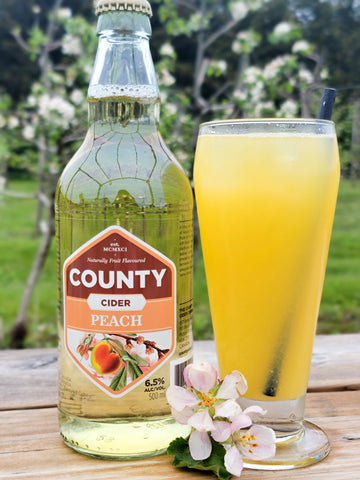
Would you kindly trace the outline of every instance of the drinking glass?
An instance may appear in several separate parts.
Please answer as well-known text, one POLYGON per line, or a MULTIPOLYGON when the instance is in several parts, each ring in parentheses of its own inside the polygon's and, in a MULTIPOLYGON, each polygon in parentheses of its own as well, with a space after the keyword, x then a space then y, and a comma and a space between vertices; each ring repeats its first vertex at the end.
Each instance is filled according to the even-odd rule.
POLYGON ((318 427, 304 419, 304 403, 308 380, 315 332, 324 278, 339 182, 339 157, 334 123, 327 120, 301 119, 262 119, 258 120, 234 120, 204 123, 200 127, 195 159, 194 174, 195 191, 211 312, 220 371, 222 377, 236 369, 244 374, 248 382, 248 390, 240 402, 242 407, 258 404, 268 413, 255 421, 273 428, 276 434, 277 452, 275 457, 269 460, 254 462, 246 460, 245 467, 261 469, 285 469, 308 465, 320 460, 328 454, 330 446, 326 434, 318 427))

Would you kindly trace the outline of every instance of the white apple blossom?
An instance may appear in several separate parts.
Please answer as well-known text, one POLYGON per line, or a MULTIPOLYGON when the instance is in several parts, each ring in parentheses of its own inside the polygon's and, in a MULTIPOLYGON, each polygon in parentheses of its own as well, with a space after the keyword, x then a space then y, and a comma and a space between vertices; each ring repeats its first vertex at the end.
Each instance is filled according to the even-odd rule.
POLYGON ((56 96, 51 99, 50 105, 50 109, 58 113, 64 118, 65 122, 66 122, 70 123, 73 119, 75 115, 75 109, 73 105, 60 96, 56 96))
POLYGON ((84 73, 86 74, 89 79, 90 79, 91 75, 92 75, 93 67, 91 64, 87 64, 89 65, 85 65, 85 67, 83 69, 84 73))
POLYGON ((285 66, 290 57, 289 55, 279 55, 265 66, 263 73, 265 79, 268 80, 274 79, 278 74, 281 69, 285 66))
POLYGON ((215 368, 211 365, 204 362, 201 362, 196 364, 191 364, 191 366, 186 367, 184 371, 184 380, 187 386, 194 388, 201 391, 209 392, 213 388, 214 388, 218 381, 218 374, 215 368))
POLYGON ((258 102, 255 106, 255 115, 256 117, 260 117, 264 116, 264 112, 265 113, 271 112, 275 110, 275 106, 273 101, 269 100, 270 101, 262 102, 258 102))
POLYGON ((159 51, 161 55, 165 56, 169 56, 172 57, 175 53, 175 51, 172 45, 168 42, 165 42, 161 47, 159 51))
POLYGON ((51 96, 47 93, 45 93, 39 97, 39 104, 38 111, 40 116, 46 119, 51 118, 55 125, 59 126, 63 128, 68 128, 71 122, 75 116, 75 107, 69 102, 59 95, 51 96))
POLYGON ((160 88, 160 100, 162 105, 166 105, 167 101, 168 95, 167 91, 166 91, 162 88, 160 88))
POLYGON ((238 35, 237 37, 232 43, 231 48, 234 53, 238 54, 242 53, 243 49, 243 46, 241 40, 240 42, 238 35))
POLYGON ((233 103, 228 102, 220 108, 224 116, 223 118, 230 118, 234 113, 234 108, 232 104, 233 103))
MULTIPOLYGON (((264 92, 264 82, 262 72, 258 67, 250 66, 244 72, 242 76, 242 81, 244 90, 246 93, 246 97, 247 102, 251 102, 254 106, 255 105, 262 100, 264 92)), ((241 93, 236 95, 241 98, 241 93)))
POLYGON ((232 18, 239 21, 246 17, 249 11, 249 8, 243 0, 235 0, 229 4, 229 8, 232 18))
POLYGON ((227 62, 223 60, 218 60, 216 63, 217 68, 223 73, 225 73, 227 70, 227 62))
POLYGON ((80 39, 79 37, 69 34, 65 34, 63 38, 62 45, 62 52, 67 55, 70 55, 79 56, 83 54, 83 50, 80 39))
POLYGON ((39 82, 34 82, 32 86, 32 94, 35 95, 39 94, 44 91, 44 89, 43 85, 39 82))
POLYGON ((254 425, 246 432, 239 430, 233 433, 232 438, 232 442, 224 445, 226 452, 224 459, 225 466, 228 472, 238 477, 240 476, 242 469, 243 462, 242 457, 243 456, 252 460, 260 460, 273 457, 275 454, 276 449, 275 444, 276 437, 274 431, 267 427, 259 425, 254 425))
POLYGON ((292 52, 295 53, 307 53, 311 50, 311 46, 310 43, 305 40, 299 40, 295 42, 292 47, 292 52))
POLYGON ((314 81, 314 76, 312 72, 305 68, 300 68, 299 73, 299 79, 303 82, 307 84, 312 84, 314 81))
POLYGON ((39 5, 36 4, 32 6, 32 11, 34 15, 37 15, 41 13, 41 9, 39 5))
POLYGON ((298 106, 296 102, 290 99, 287 99, 281 106, 276 116, 290 118, 295 117, 298 111, 298 106))
POLYGON ((178 106, 175 104, 170 102, 166 102, 164 105, 164 109, 165 108, 168 115, 174 115, 178 113, 178 106))
POLYGON ((204 27, 204 22, 205 20, 203 16, 199 13, 195 13, 191 15, 188 22, 190 27, 191 27, 191 30, 195 32, 200 30, 200 29, 204 27))
POLYGON ((40 115, 45 117, 45 116, 49 115, 50 105, 50 95, 47 93, 45 93, 39 97, 38 102, 38 110, 40 115))
POLYGON ((28 124, 23 128, 22 133, 23 137, 27 140, 30 141, 34 139, 35 137, 35 129, 33 125, 28 124))
POLYGON ((234 98, 240 101, 245 101, 247 98, 247 93, 244 89, 238 88, 236 88, 233 93, 234 98))
POLYGON ((80 89, 76 89, 72 91, 70 97, 71 101, 76 105, 81 105, 84 101, 84 94, 80 89))
POLYGON ((217 73, 222 74, 226 73, 227 69, 227 62, 223 60, 211 60, 208 65, 208 68, 211 69, 217 73))
POLYGON ((273 34, 277 37, 281 37, 291 32, 293 28, 291 24, 288 22, 284 21, 279 23, 274 27, 273 34))
POLYGON ((17 128, 20 124, 18 117, 11 115, 8 119, 8 128, 11 129, 17 128))
POLYGON ((179 162, 182 163, 183 163, 188 159, 187 154, 184 150, 183 148, 180 148, 176 150, 176 156, 179 162))
POLYGON ((160 72, 161 78, 161 84, 165 86, 170 86, 174 84, 176 80, 175 79, 171 74, 167 68, 162 68, 160 72))
POLYGON ((199 461, 205 460, 211 455, 212 449, 211 438, 222 445, 225 449, 224 462, 225 467, 229 473, 240 476, 243 466, 243 456, 254 459, 263 459, 272 457, 275 453, 275 435, 272 430, 264 426, 252 425, 252 415, 262 415, 266 413, 261 407, 251 406, 242 411, 237 399, 247 391, 247 383, 245 378, 239 371, 234 371, 226 376, 221 382, 218 378, 218 372, 212 365, 205 362, 187 365, 184 371, 185 388, 175 385, 170 386, 165 394, 172 409, 172 415, 178 423, 188 425, 192 427, 188 443, 191 456, 194 460, 199 461), (249 430, 244 429, 252 426, 249 430))
POLYGON ((328 78, 329 74, 329 72, 327 68, 323 68, 320 73, 320 77, 322 80, 326 80, 328 78))
POLYGON ((262 100, 264 91, 263 87, 263 83, 259 80, 254 84, 250 86, 252 87, 249 90, 249 97, 254 105, 258 104, 261 100, 262 100))
POLYGON ((37 104, 37 99, 35 95, 29 95, 27 98, 27 104, 31 107, 35 107, 37 104))
POLYGON ((259 37, 253 30, 247 30, 249 31, 239 32, 236 37, 232 44, 232 51, 237 54, 244 52, 250 53, 259 43, 259 37))
POLYGON ((50 79, 52 83, 57 85, 61 85, 63 81, 63 76, 53 71, 49 72, 48 75, 49 81, 50 79))
POLYGON ((66 7, 57 9, 56 14, 57 19, 62 20, 67 20, 71 18, 72 16, 72 10, 69 8, 64 8, 66 7))
POLYGON ((250 66, 244 71, 243 76, 244 81, 245 81, 250 84, 254 84, 254 85, 259 81, 261 80, 262 73, 260 68, 255 66, 250 66))

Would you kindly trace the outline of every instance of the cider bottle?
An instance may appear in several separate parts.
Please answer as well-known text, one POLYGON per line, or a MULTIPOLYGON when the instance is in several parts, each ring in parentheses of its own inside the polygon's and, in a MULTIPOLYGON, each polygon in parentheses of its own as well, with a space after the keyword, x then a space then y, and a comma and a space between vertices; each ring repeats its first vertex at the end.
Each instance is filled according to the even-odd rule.
POLYGON ((147 0, 98 0, 97 7, 99 44, 88 92, 89 128, 82 144, 62 173, 56 192, 56 231, 59 273, 59 410, 60 432, 66 444, 79 452, 98 457, 120 459, 142 457, 163 453, 175 437, 188 435, 188 427, 177 424, 172 418, 165 394, 169 384, 182 384, 182 371, 192 358, 192 283, 193 201, 192 190, 185 172, 166 146, 159 131, 160 97, 149 45, 151 8, 147 0))

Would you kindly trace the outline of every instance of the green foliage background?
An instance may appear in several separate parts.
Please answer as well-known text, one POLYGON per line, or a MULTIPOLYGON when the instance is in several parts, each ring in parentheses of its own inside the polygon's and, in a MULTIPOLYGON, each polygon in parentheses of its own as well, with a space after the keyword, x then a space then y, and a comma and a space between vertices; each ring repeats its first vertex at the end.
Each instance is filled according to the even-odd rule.
MULTIPOLYGON (((360 36, 360 3, 354 0, 151 0, 153 9, 151 46, 161 90, 162 102, 161 130, 167 142, 191 176, 195 144, 199 123, 215 118, 274 116, 316 116, 323 88, 329 86, 337 89, 337 98, 333 118, 336 123, 341 156, 342 178, 319 321, 319 332, 327 333, 360 331, 360 191, 358 179, 360 175, 360 87, 359 78, 360 36)), ((0 8, 0 177, 8 181, 5 190, 51 196, 54 181, 83 138, 87 122, 86 92, 97 44, 95 19, 92 0, 1 0, 0 8)), ((39 243, 39 222, 47 218, 46 208, 39 218, 37 200, 5 195, 0 192, 0 345, 7 346, 9 335, 39 243)), ((28 315, 30 333, 26 340, 28 346, 56 345, 56 282, 55 247, 54 242, 32 297, 28 315)), ((200 243, 196 253, 195 286, 195 338, 211 338, 212 332, 200 243)))

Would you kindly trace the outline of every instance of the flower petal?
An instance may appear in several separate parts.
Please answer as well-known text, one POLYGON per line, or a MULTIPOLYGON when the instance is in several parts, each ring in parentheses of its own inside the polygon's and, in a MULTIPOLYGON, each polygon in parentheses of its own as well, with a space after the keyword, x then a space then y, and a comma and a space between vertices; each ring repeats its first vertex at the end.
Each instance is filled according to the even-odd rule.
POLYGON ((224 462, 226 470, 233 475, 239 477, 241 474, 243 467, 243 459, 235 445, 231 447, 231 448, 227 450, 225 455, 224 458, 224 462))
POLYGON ((231 429, 231 423, 224 421, 214 421, 214 429, 211 433, 211 435, 215 441, 220 442, 224 442, 228 439, 232 432, 231 429))
POLYGON ((214 424, 207 408, 196 413, 190 417, 187 424, 191 426, 197 430, 202 432, 206 432, 210 431, 214 429, 214 424))
POLYGON ((239 444, 240 449, 244 456, 251 459, 256 460, 261 460, 275 456, 276 449, 275 442, 276 438, 275 434, 273 430, 267 427, 260 425, 253 425, 244 436, 247 439, 239 444))
POLYGON ((231 426, 232 432, 235 432, 241 429, 249 427, 252 423, 252 419, 247 415, 242 412, 237 415, 232 419, 232 423, 231 426))
POLYGON ((219 404, 215 405, 215 417, 223 417, 227 418, 231 420, 234 417, 241 412, 241 408, 238 404, 233 398, 219 404))
POLYGON ((205 362, 188 364, 184 371, 184 379, 187 385, 194 388, 199 391, 207 393, 218 383, 218 373, 216 369, 211 365, 205 362))
POLYGON ((237 399, 239 396, 244 394, 247 390, 247 383, 245 377, 241 373, 237 371, 233 371, 233 372, 225 376, 223 381, 217 393, 217 398, 228 399, 237 399))
POLYGON ((185 388, 173 385, 167 389, 166 393, 167 401, 175 410, 180 411, 187 407, 193 407, 197 405, 199 400, 194 394, 185 388))
POLYGON ((180 424, 187 425, 188 423, 189 418, 194 415, 194 411, 191 407, 187 407, 182 410, 177 412, 173 407, 171 411, 172 415, 176 422, 180 424))
POLYGON ((193 431, 190 436, 188 441, 189 445, 190 453, 194 460, 203 460, 209 457, 211 453, 212 448, 211 441, 207 432, 193 431))

